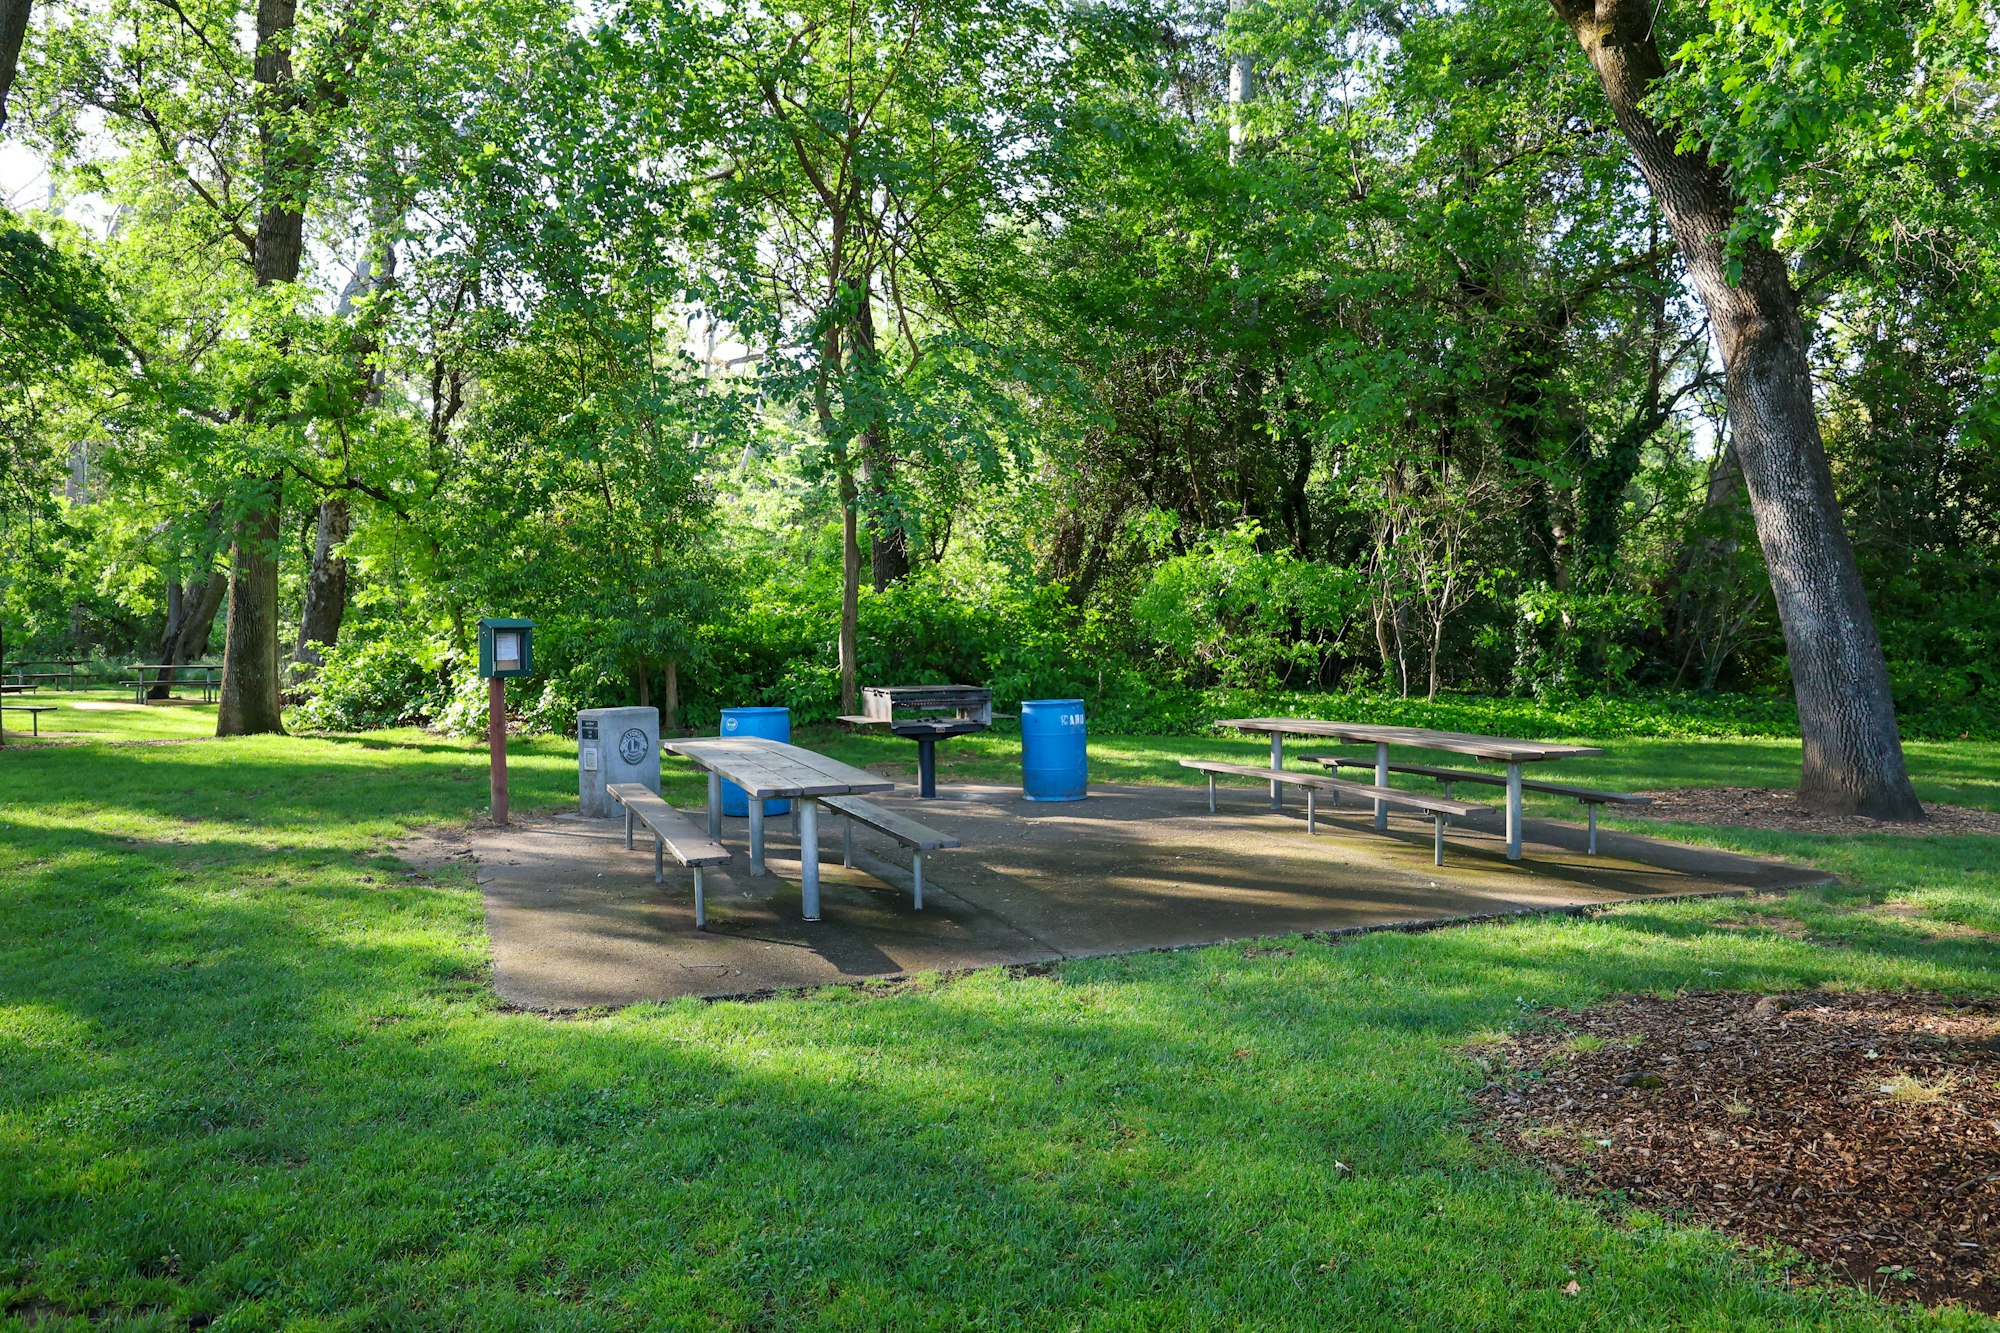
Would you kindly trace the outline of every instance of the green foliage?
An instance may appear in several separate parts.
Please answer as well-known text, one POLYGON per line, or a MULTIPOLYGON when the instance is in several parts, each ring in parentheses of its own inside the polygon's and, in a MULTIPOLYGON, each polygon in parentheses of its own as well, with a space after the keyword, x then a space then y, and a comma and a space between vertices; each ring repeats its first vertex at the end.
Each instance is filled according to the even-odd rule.
POLYGON ((325 663, 302 684, 302 699, 292 714, 293 724, 307 730, 352 731, 408 724, 430 724, 440 718, 452 696, 454 669, 466 665, 446 641, 404 621, 355 624, 343 642, 325 650, 325 663))
POLYGON ((1641 632, 1652 627, 1658 610, 1652 599, 1636 590, 1587 591, 1537 584, 1522 590, 1514 600, 1518 622, 1515 684, 1534 697, 1562 697, 1585 692, 1613 692, 1626 687, 1641 655, 1637 643, 1641 632))
POLYGON ((1160 646, 1166 665, 1177 679, 1242 688, 1258 688, 1321 679, 1330 651, 1369 602, 1365 579, 1354 570, 1300 559, 1292 550, 1266 551, 1262 526, 1248 520, 1227 531, 1204 534, 1187 554, 1168 557, 1156 569, 1130 609, 1136 625, 1160 646))

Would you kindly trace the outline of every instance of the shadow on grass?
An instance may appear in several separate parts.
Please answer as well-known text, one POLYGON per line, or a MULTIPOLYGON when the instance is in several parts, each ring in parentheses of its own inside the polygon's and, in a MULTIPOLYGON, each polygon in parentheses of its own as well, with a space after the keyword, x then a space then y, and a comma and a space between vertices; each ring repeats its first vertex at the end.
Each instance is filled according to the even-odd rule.
MULTIPOLYGON (((1468 1037, 1612 991, 1724 985, 1779 989, 1837 979, 1992 984, 1958 952, 1811 945, 1683 926, 1685 909, 1625 909, 1607 917, 1338 942, 1288 941, 1289 954, 1229 948, 1072 963, 1038 978, 1002 974, 738 1005, 647 1006, 589 1023, 558 1023, 494 1010, 473 888, 390 876, 377 855, 384 837, 409 824, 463 816, 481 757, 447 745, 335 745, 308 752, 269 742, 207 749, 192 763, 100 749, 72 770, 44 762, 0 771, 9 803, 0 861, 0 1306, 181 1326, 198 1317, 421 1329, 807 1326, 1437 1327, 1881 1326, 1879 1308, 1776 1289, 1713 1236, 1637 1218, 1615 1225, 1471 1146, 1463 1135, 1468 1037)), ((556 757, 532 756, 526 787, 553 797, 573 775, 556 757)))

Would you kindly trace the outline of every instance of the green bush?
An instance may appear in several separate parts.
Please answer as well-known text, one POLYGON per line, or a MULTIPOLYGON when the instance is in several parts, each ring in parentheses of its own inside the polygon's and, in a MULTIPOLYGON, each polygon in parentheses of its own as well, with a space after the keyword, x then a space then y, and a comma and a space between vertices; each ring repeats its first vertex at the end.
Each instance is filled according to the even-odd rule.
POLYGON ((325 652, 325 662, 298 687, 298 701, 289 713, 290 724, 306 730, 351 731, 398 725, 429 725, 451 700, 457 653, 448 641, 404 621, 374 621, 352 626, 341 642, 325 652))
POLYGON ((1167 558, 1156 569, 1132 605, 1133 620, 1155 645, 1160 662, 1174 678, 1192 684, 1210 683, 1239 688, 1277 687, 1320 680, 1338 641, 1368 603, 1368 588, 1360 571, 1298 558, 1293 552, 1261 550, 1262 527, 1247 520, 1230 530, 1205 534, 1190 553, 1167 558))

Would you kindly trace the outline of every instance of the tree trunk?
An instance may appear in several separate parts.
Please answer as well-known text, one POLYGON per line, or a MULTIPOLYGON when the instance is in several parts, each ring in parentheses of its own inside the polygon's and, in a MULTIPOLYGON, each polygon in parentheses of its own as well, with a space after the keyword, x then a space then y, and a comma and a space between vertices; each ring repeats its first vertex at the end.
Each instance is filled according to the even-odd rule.
MULTIPOLYGON (((231 576, 217 735, 283 732, 278 664, 278 548, 282 477, 270 477, 254 485, 252 500, 238 520, 232 545, 231 576)), ((260 288, 297 281, 303 252, 303 176, 313 156, 307 133, 293 122, 298 103, 292 56, 296 0, 257 0, 257 52, 253 66, 259 120, 261 205, 252 250, 253 279, 260 288)), ((261 414, 262 404, 248 403, 244 415, 254 424, 261 414)))
MULTIPOLYGON (((313 670, 325 665, 320 646, 334 647, 344 618, 348 594, 349 570, 341 547, 351 533, 352 514, 344 493, 325 497, 319 505, 313 561, 308 577, 294 657, 294 673, 313 670)), ((362 299, 392 287, 397 263, 391 230, 398 220, 385 208, 377 208, 371 220, 370 239, 350 280, 341 293, 335 317, 349 319, 362 299)), ((378 407, 382 398, 382 373, 372 364, 381 344, 375 328, 381 316, 372 309, 363 315, 351 342, 362 388, 361 403, 378 407)))
POLYGON ((871 584, 876 593, 884 591, 889 585, 907 576, 911 565, 908 543, 907 532, 898 525, 871 535, 870 552, 871 584))
POLYGON ((1726 374, 1729 417, 1788 648, 1804 744, 1800 800, 1816 808, 1904 821, 1924 817, 1906 772, 1886 664, 1836 498, 1815 412, 1802 320, 1785 261, 1768 245, 1752 239, 1732 257, 1727 240, 1740 206, 1721 169, 1702 152, 1678 153, 1675 135, 1643 111, 1643 100, 1665 73, 1655 36, 1655 7, 1640 0, 1551 0, 1594 67, 1710 318, 1726 374), (1740 278, 1730 282, 1730 259, 1740 258, 1740 278))
POLYGON ((19 56, 23 45, 31 7, 31 0, 0 0, 0 129, 7 124, 6 106, 17 73, 19 56))
MULTIPOLYGON (((177 665, 196 660, 206 649, 215 617, 220 610, 229 585, 227 572, 212 570, 206 575, 183 586, 176 578, 168 578, 168 612, 156 660, 164 664, 177 665)), ((169 697, 170 681, 163 679, 149 690, 148 698, 163 699, 169 697)))
MULTIPOLYGON (((870 545, 871 585, 878 594, 910 572, 909 537, 899 518, 894 517, 893 484, 895 465, 884 423, 879 415, 872 415, 860 434, 858 451, 863 479, 871 498, 870 545)), ((848 341, 853 372, 871 381, 880 376, 870 285, 863 282, 848 341)))
POLYGON ((321 647, 334 647, 343 621, 347 598, 348 568, 340 548, 351 530, 351 515, 345 497, 336 495, 323 500, 318 508, 317 529, 313 559, 306 586, 299 633, 294 655, 296 667, 315 669, 325 664, 321 647))
POLYGON ((283 733, 279 694, 278 637, 278 555, 280 535, 281 481, 271 477, 259 502, 240 519, 231 552, 225 659, 217 721, 217 736, 283 733))
POLYGON ((663 703, 661 724, 663 734, 669 736, 681 735, 679 720, 679 687, 677 659, 670 657, 665 661, 663 703))
POLYGON ((853 715, 857 710, 858 606, 858 593, 861 560, 858 538, 856 486, 850 469, 842 471, 840 479, 843 531, 843 578, 838 645, 841 709, 844 714, 853 715))

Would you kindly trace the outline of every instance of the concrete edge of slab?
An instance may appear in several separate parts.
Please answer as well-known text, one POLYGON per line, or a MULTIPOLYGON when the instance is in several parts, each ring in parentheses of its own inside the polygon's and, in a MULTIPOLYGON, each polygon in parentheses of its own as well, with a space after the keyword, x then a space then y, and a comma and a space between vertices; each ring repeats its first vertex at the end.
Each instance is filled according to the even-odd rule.
POLYGON ((1776 897, 1836 882, 1837 875, 1816 870, 1810 878, 1776 888, 1728 888, 1591 903, 1524 907, 1488 912, 1360 924, 1279 934, 1232 937, 1172 945, 1069 953, 1045 960, 948 969, 922 973, 902 973, 792 987, 763 987, 738 992, 683 996, 668 1000, 567 1007, 540 1006, 507 999, 493 980, 488 980, 503 1012, 535 1015, 555 1021, 613 1013, 643 1004, 699 1003, 759 1003, 831 990, 878 991, 890 996, 910 988, 917 976, 935 977, 939 985, 986 972, 1003 971, 1020 976, 1041 976, 1065 962, 1190 952, 1209 948, 1254 944, 1285 939, 1329 942, 1378 933, 1422 934, 1467 927, 1510 924, 1533 918, 1558 917, 1587 918, 1627 908, 1712 899, 1776 897))

